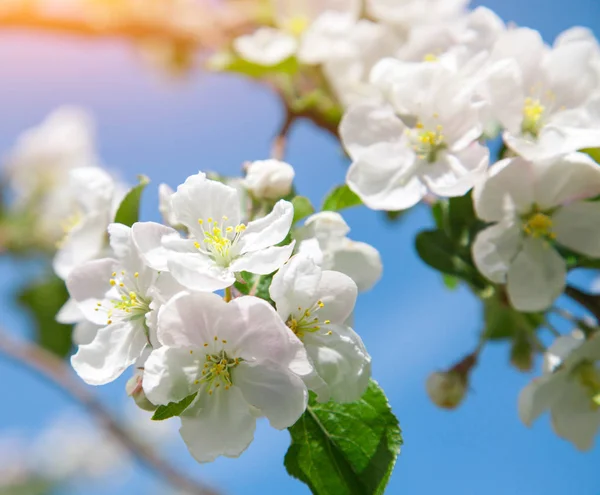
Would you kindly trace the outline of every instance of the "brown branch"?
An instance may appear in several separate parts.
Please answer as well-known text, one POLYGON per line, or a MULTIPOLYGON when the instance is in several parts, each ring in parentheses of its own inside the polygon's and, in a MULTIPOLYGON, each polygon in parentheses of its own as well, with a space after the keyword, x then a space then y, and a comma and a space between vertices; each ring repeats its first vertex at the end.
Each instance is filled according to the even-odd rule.
POLYGON ((287 138, 290 131, 297 117, 286 108, 286 112, 285 119, 282 124, 278 132, 273 141, 271 152, 271 158, 279 160, 284 160, 286 152, 287 142, 287 138))
POLYGON ((23 342, 18 342, 7 335, 5 331, 0 331, 0 352, 19 365, 36 374, 59 389, 68 396, 80 402, 89 413, 125 448, 136 458, 148 467, 150 471, 157 473, 175 487, 191 495, 216 495, 216 492, 177 471, 163 460, 150 448, 132 437, 129 433, 76 377, 65 363, 50 353, 34 345, 23 342))

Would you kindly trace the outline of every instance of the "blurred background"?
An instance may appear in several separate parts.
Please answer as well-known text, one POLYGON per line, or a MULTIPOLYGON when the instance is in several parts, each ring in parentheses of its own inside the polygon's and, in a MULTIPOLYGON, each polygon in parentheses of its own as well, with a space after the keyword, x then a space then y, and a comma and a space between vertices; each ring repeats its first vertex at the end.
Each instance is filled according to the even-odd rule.
MULTIPOLYGON (((445 369, 474 348, 482 322, 480 305, 465 289, 447 290, 439 276, 418 260, 413 247, 415 233, 432 223, 427 209, 418 207, 396 224, 363 207, 343 213, 351 228, 351 238, 375 245, 383 257, 384 277, 374 290, 359 297, 355 326, 373 357, 373 375, 386 391, 403 430, 405 444, 387 493, 419 494, 438 493, 469 495, 600 493, 600 445, 584 455, 552 433, 547 417, 528 430, 517 418, 516 396, 535 374, 520 373, 508 365, 508 345, 488 345, 471 382, 472 391, 460 409, 446 413, 430 403, 424 388, 425 379, 435 369, 445 369)), ((102 161, 132 185, 140 172, 153 180, 143 200, 142 219, 158 222, 157 187, 162 181, 175 187, 198 170, 213 170, 224 175, 239 175, 243 161, 268 158, 272 140, 284 116, 278 99, 264 86, 237 77, 194 70, 181 76, 159 68, 161 52, 144 50, 123 37, 98 37, 0 25, 0 154, 8 153, 20 132, 40 122, 49 112, 66 103, 87 108, 95 117, 97 146, 102 161)), ((137 464, 70 398, 0 354, 0 479, 35 472, 45 479, 28 493, 83 494, 173 494, 152 471, 137 464), (72 481, 57 488, 47 481, 61 478, 64 472, 72 481)), ((169 461, 183 471, 214 486, 223 494, 285 493, 289 495, 309 493, 306 487, 287 475, 282 460, 289 444, 288 432, 277 432, 261 421, 253 444, 241 458, 200 466, 191 459, 177 433, 177 419, 157 426, 125 395, 126 374, 119 381, 93 391, 139 437, 154 445, 169 461)), ((309 122, 298 122, 292 130, 285 159, 296 168, 296 189, 318 205, 330 187, 343 182, 347 163, 336 139, 309 122)), ((491 0, 471 3, 488 7, 505 20, 538 29, 549 43, 563 30, 579 24, 600 33, 600 2, 596 0, 491 0)), ((35 260, 21 262, 5 256, 0 258, 0 324, 4 331, 31 339, 33 323, 14 303, 14 293, 41 270, 35 260)))

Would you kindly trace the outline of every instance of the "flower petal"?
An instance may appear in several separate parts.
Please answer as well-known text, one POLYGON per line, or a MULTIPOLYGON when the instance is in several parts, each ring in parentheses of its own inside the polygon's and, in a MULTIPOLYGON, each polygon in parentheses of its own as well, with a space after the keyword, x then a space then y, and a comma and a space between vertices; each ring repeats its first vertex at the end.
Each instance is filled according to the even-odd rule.
POLYGON ((566 264, 562 257, 548 244, 540 239, 528 238, 523 242, 523 247, 510 266, 507 276, 507 283, 508 295, 511 303, 518 311, 541 311, 547 309, 563 291, 566 283, 566 264))
POLYGON ((241 391, 246 401, 253 406, 259 409, 269 420, 272 427, 281 430, 293 425, 303 413, 307 405, 308 395, 306 387, 301 379, 276 363, 269 361, 264 361, 259 364, 242 363, 232 372, 232 381, 241 391))
POLYGON ((531 427, 534 421, 538 419, 544 412, 554 406, 557 402, 561 400, 561 395, 566 383, 564 374, 547 374, 535 379, 524 388, 520 393, 518 401, 518 410, 521 421, 526 425, 531 427))
POLYGON ((56 317, 56 322, 64 324, 73 324, 85 319, 85 316, 80 309, 78 303, 73 298, 69 298, 60 310, 56 317))
POLYGON ((272 211, 265 217, 253 221, 248 224, 239 241, 240 254, 258 251, 275 245, 283 241, 288 234, 292 223, 294 212, 293 206, 290 202, 283 200, 279 200, 275 205, 272 211))
POLYGON ((491 226, 479 232, 472 246, 473 259, 476 266, 483 275, 493 282, 498 283, 505 283, 507 274, 511 264, 517 255, 523 242, 521 230, 514 222, 507 220, 491 226))
POLYGON ((157 271, 167 271, 168 249, 163 246, 162 239, 167 236, 180 237, 176 230, 154 222, 137 222, 132 227, 132 238, 140 253, 148 266, 157 271))
POLYGON ((202 463, 214 461, 218 456, 237 457, 244 452, 253 440, 256 423, 255 417, 250 413, 250 408, 238 387, 233 387, 228 390, 222 388, 215 390, 211 396, 205 390, 201 390, 196 400, 181 417, 181 425, 180 433, 187 446, 190 453, 197 461, 202 463))
POLYGON ((73 328, 73 332, 72 339, 74 344, 79 346, 86 345, 92 343, 101 327, 90 322, 86 321, 81 322, 76 324, 73 328))
POLYGON ((78 351, 71 359, 71 364, 79 376, 87 383, 91 385, 102 385, 112 382, 122 374, 125 369, 134 363, 142 353, 147 344, 147 340, 141 325, 136 325, 130 322, 119 322, 99 329, 97 334, 93 341, 87 345, 80 346, 78 351))
POLYGON ((561 244, 576 252, 592 257, 596 258, 600 257, 600 218, 600 203, 594 202, 577 202, 565 206, 561 208, 552 216, 553 226, 553 231, 556 236, 556 240, 561 244))
POLYGON ((349 276, 356 284, 360 292, 368 291, 378 282, 382 275, 383 268, 381 258, 379 251, 369 244, 345 239, 341 246, 333 252, 332 261, 330 268, 349 276))
POLYGON ((231 264, 229 268, 232 272, 238 273, 244 271, 256 274, 265 275, 272 273, 280 268, 291 256, 295 245, 295 241, 285 246, 272 246, 259 251, 249 252, 234 260, 231 264))
POLYGON ((184 286, 192 290, 209 292, 226 288, 231 286, 235 282, 235 278, 232 272, 228 269, 217 266, 212 259, 198 252, 194 253, 180 253, 172 252, 169 254, 168 267, 170 272, 177 281, 184 286))
POLYGON ((352 279, 341 272, 327 270, 322 272, 321 280, 315 295, 316 301, 320 301, 324 304, 316 313, 321 323, 326 320, 330 320, 333 324, 342 323, 353 313, 358 291, 356 285, 352 279))
POLYGON ((233 44, 234 49, 243 59, 256 64, 266 66, 274 66, 294 55, 298 48, 298 44, 296 38, 278 29, 267 27, 261 27, 252 34, 240 36, 234 39, 233 44))
POLYGON ((144 364, 143 387, 148 398, 154 405, 165 405, 171 402, 178 402, 197 391, 199 387, 193 383, 200 378, 202 366, 205 362, 204 353, 198 352, 194 353, 193 349, 176 348, 164 346, 153 351, 144 364))

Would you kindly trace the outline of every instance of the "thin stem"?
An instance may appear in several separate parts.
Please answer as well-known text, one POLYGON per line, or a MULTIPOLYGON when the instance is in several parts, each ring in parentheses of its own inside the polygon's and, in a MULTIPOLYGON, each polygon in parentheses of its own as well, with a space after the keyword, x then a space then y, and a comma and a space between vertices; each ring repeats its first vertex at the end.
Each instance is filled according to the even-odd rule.
POLYGON ((225 294, 224 298, 225 302, 230 302, 232 299, 232 293, 231 286, 225 289, 225 294))
POLYGON ((558 329, 547 320, 546 320, 544 324, 544 325, 555 337, 559 337, 562 335, 558 329))
POLYGON ((293 114, 287 108, 285 119, 273 141, 271 152, 271 158, 278 160, 284 160, 286 152, 287 146, 287 138, 292 126, 296 119, 295 115, 293 114))
POLYGON ((36 374, 47 382, 56 387, 69 397, 81 403, 84 407, 113 438, 117 441, 152 472, 157 473, 175 487, 191 495, 217 495, 215 491, 184 475, 176 470, 157 455, 152 449, 140 442, 127 431, 79 380, 74 377, 71 370, 64 362, 48 352, 34 345, 24 342, 18 342, 7 335, 4 331, 0 330, 0 352, 17 364, 36 374))

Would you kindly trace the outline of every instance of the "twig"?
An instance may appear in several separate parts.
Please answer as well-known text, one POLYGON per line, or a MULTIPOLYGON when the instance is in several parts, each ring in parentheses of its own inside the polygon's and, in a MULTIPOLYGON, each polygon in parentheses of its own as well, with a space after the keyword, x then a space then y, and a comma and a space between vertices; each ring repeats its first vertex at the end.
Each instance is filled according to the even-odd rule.
POLYGON ((271 156, 273 159, 282 160, 285 158, 287 143, 287 138, 290 131, 296 119, 296 117, 290 110, 286 108, 286 112, 285 119, 273 141, 273 144, 271 150, 271 156))
POLYGON ((600 322, 600 297, 595 295, 589 294, 578 289, 570 285, 565 288, 565 294, 573 300, 588 310, 595 318, 597 322, 600 322))
POLYGON ((18 342, 10 337, 5 332, 0 330, 0 352, 19 365, 35 373, 70 397, 80 402, 89 413, 125 448, 136 458, 143 463, 152 471, 162 476, 174 486, 190 495, 218 495, 215 491, 185 476, 163 461, 155 452, 133 437, 129 433, 104 407, 82 383, 74 377, 69 367, 62 361, 48 352, 36 346, 23 342, 18 342))

